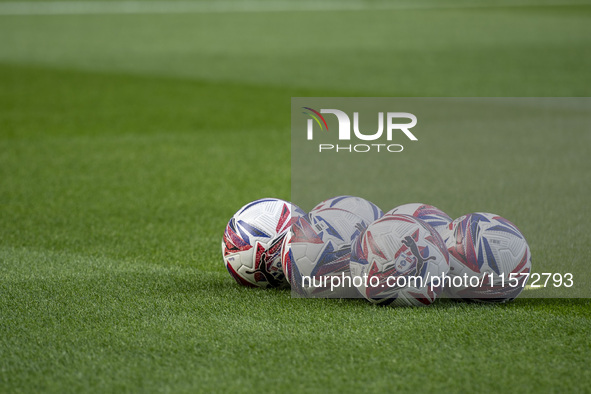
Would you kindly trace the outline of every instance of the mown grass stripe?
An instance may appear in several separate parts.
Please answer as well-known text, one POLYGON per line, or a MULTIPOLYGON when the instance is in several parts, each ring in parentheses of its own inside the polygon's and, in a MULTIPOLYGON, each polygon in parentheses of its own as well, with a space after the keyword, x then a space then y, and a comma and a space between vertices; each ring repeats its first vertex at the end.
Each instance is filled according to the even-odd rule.
POLYGON ((0 2, 0 15, 70 15, 93 14, 163 14, 186 13, 285 12, 302 11, 306 12, 323 11, 397 10, 480 8, 546 6, 567 6, 589 4, 589 2, 581 1, 560 2, 556 1, 537 2, 527 1, 514 2, 516 1, 496 2, 492 4, 472 4, 468 2, 460 2, 449 4, 442 4, 435 2, 379 2, 349 1, 264 1, 223 1, 209 2, 187 1, 146 1, 131 0, 118 2, 110 1, 58 1, 40 2, 36 1, 8 2, 0 2))

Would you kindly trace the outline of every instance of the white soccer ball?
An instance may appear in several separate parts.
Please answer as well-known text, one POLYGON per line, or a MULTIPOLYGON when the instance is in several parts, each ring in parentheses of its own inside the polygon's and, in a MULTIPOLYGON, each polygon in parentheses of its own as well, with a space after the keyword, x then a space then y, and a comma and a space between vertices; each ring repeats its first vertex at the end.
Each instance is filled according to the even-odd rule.
POLYGON ((387 212, 387 214, 407 214, 418 218, 426 222, 442 235, 444 240, 443 234, 448 225, 453 221, 449 215, 434 206, 420 203, 410 203, 408 204, 401 205, 387 212))
POLYGON ((432 304, 441 292, 440 277, 449 272, 449 257, 443 241, 438 233, 428 223, 409 215, 396 214, 386 215, 369 226, 352 245, 350 267, 354 285, 365 298, 373 303, 396 306, 419 306, 432 304))
POLYGON ((266 198, 251 202, 240 209, 230 220, 227 225, 223 236, 222 245, 223 260, 228 271, 239 284, 252 287, 281 287, 288 286, 281 265, 281 257, 280 252, 283 239, 292 224, 294 217, 306 215, 301 209, 291 203, 275 198, 266 198))
POLYGON ((363 198, 354 196, 344 195, 346 196, 339 196, 328 199, 315 206, 310 212, 313 212, 329 208, 337 209, 341 209, 355 214, 369 224, 383 216, 383 211, 378 206, 363 198))
POLYGON ((282 264, 292 288, 292 292, 296 296, 323 298, 344 298, 357 296, 357 292, 351 284, 349 262, 351 250, 351 244, 368 225, 367 221, 353 213, 345 210, 332 208, 311 211, 307 218, 300 218, 294 222, 291 231, 285 238, 282 253, 282 264))
POLYGON ((446 243, 450 256, 450 277, 457 279, 444 289, 450 297, 467 300, 487 302, 505 302, 515 299, 525 287, 531 271, 531 255, 529 246, 524 236, 514 224, 500 216, 488 213, 472 213, 461 217, 453 221, 449 228, 450 235, 446 243))

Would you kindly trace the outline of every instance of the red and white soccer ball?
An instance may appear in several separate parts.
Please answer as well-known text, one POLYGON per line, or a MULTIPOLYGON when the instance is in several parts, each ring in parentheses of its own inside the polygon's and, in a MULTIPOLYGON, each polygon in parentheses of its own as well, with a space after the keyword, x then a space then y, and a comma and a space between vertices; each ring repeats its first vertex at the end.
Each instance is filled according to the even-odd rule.
POLYGON ((351 280, 347 281, 343 278, 350 278, 350 270, 349 263, 351 251, 351 244, 368 225, 364 219, 353 213, 342 209, 330 208, 311 211, 307 218, 300 218, 293 225, 290 233, 286 236, 282 253, 282 264, 292 288, 292 295, 299 296, 321 298, 348 298, 357 296, 357 292, 351 284, 351 280))
POLYGON ((222 245, 223 260, 228 271, 239 284, 252 287, 284 287, 288 284, 282 269, 280 252, 283 239, 287 233, 295 217, 306 215, 301 209, 291 203, 275 198, 266 198, 251 202, 240 209, 230 220, 227 225, 223 236, 222 245))
POLYGON ((387 214, 405 214, 413 216, 426 222, 441 234, 452 221, 451 217, 441 210, 431 205, 419 203, 410 203, 408 204, 401 205, 387 212, 387 214))
POLYGON ((530 248, 524 236, 516 226, 506 219, 498 215, 487 213, 472 213, 461 217, 453 221, 448 227, 449 234, 446 243, 450 256, 450 277, 458 279, 452 281, 452 285, 445 288, 446 294, 453 298, 476 301, 489 302, 506 302, 514 299, 519 295, 526 285, 532 265, 530 248))
POLYGON ((345 284, 342 278, 350 278, 349 260, 352 243, 363 230, 372 222, 383 215, 382 210, 371 202, 362 198, 353 196, 339 196, 321 202, 312 209, 306 218, 298 219, 294 224, 291 231, 284 239, 282 250, 282 266, 288 280, 292 287, 292 294, 296 296, 336 298, 356 297, 359 293, 351 286, 345 284))
POLYGON ((395 214, 386 215, 369 226, 353 244, 350 265, 353 282, 361 294, 372 303, 396 306, 419 306, 432 304, 441 292, 440 281, 433 281, 435 277, 440 277, 449 272, 449 257, 443 241, 438 233, 427 223, 410 215, 395 214))

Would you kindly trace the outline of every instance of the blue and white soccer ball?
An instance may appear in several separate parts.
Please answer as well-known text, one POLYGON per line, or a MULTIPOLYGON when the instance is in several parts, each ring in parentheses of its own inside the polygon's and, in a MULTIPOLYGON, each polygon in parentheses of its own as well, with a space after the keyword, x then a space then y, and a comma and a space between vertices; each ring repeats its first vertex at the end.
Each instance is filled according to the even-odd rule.
POLYGON ((439 234, 428 223, 409 215, 397 214, 387 215, 370 225, 352 245, 350 267, 354 285, 361 294, 372 303, 396 306, 419 306, 432 304, 442 290, 440 278, 449 271, 449 256, 444 243, 439 234))
POLYGON ((282 242, 293 221, 294 217, 305 216, 305 212, 298 207, 288 202, 274 198, 264 198, 250 203, 241 208, 229 221, 224 232, 222 243, 222 253, 225 266, 233 278, 241 285, 252 287, 283 287, 288 285, 281 266, 281 257, 280 253, 282 242))
POLYGON ((450 276, 459 280, 454 280, 451 286, 446 286, 445 291, 450 297, 467 300, 487 302, 506 302, 514 299, 519 295, 526 285, 532 265, 530 248, 524 236, 514 224, 501 216, 489 213, 472 213, 461 217, 453 221, 449 226, 449 237, 446 242, 450 257, 450 276), (459 278, 468 278, 460 282, 459 278))
POLYGON ((341 209, 355 214, 369 224, 383 216, 383 211, 375 204, 365 199, 360 197, 344 195, 331 198, 321 202, 313 208, 310 212, 320 211, 328 208, 341 209))
POLYGON ((442 235, 444 239, 443 234, 448 226, 453 221, 451 217, 441 210, 431 205, 419 203, 411 203, 407 204, 401 205, 387 212, 387 214, 405 214, 413 216, 426 222, 442 235))
POLYGON ((291 232, 285 237, 282 252, 282 264, 292 288, 292 292, 296 296, 323 298, 344 298, 357 296, 356 289, 343 278, 350 278, 350 270, 349 263, 352 243, 367 226, 368 222, 354 213, 339 208, 325 208, 311 211, 307 218, 298 218, 292 226, 291 232))

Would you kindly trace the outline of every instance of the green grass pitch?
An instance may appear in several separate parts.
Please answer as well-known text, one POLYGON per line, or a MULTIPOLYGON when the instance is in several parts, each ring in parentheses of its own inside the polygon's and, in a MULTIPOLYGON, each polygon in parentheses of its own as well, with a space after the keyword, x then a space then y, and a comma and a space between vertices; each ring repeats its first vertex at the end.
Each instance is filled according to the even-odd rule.
MULTIPOLYGON (((365 391, 442 392, 589 392, 591 385, 591 303, 586 299, 549 300, 520 298, 506 305, 470 305, 441 300, 426 308, 379 308, 360 300, 292 300, 289 291, 241 289, 225 271, 219 249, 225 222, 246 202, 267 196, 290 199, 290 97, 316 96, 591 96, 591 4, 579 1, 570 6, 530 1, 516 7, 490 0, 471 7, 469 2, 419 2, 420 6, 373 10, 374 2, 358 2, 360 10, 268 11, 262 2, 240 2, 255 7, 245 12, 219 11, 151 14, 91 13, 83 15, 9 15, 12 6, 0 1, 0 392, 361 392, 365 391)), ((534 136, 523 152, 512 145, 501 151, 509 161, 520 153, 532 177, 497 184, 503 193, 477 195, 483 207, 500 207, 523 230, 532 248, 534 264, 584 264, 590 248, 588 197, 591 193, 591 132, 534 136)), ((457 181, 437 183, 439 192, 425 195, 429 174, 417 173, 412 187, 393 197, 390 208, 412 200, 433 203, 455 217, 477 207, 457 193, 457 181)), ((486 167, 488 176, 502 180, 508 166, 486 167)), ((468 166, 468 176, 477 179, 485 165, 468 166)), ((477 150, 462 158, 462 163, 478 162, 477 150)), ((488 144, 472 134, 470 144, 488 144)))

